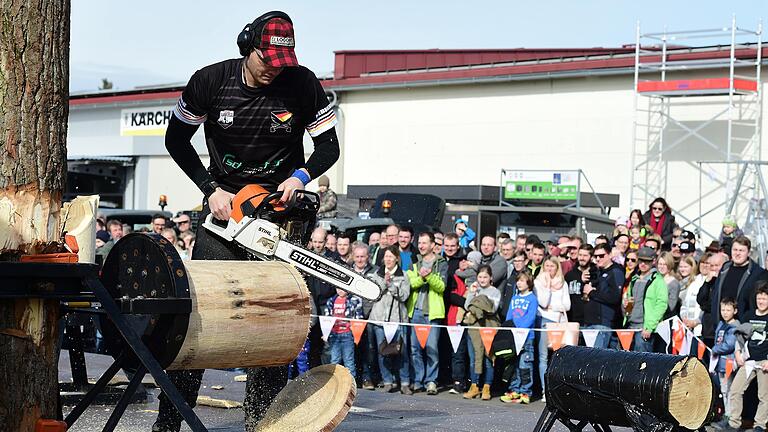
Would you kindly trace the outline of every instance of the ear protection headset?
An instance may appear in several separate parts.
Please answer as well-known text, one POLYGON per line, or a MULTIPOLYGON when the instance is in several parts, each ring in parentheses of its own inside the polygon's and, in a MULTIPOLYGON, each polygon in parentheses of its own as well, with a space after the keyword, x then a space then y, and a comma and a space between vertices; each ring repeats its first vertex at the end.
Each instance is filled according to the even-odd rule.
POLYGON ((270 20, 276 18, 284 19, 285 20, 292 24, 292 21, 288 15, 281 11, 272 11, 264 14, 255 19, 252 23, 246 25, 237 37, 237 46, 238 44, 240 54, 245 57, 250 54, 252 50, 256 48, 255 42, 259 42, 255 39, 261 35, 264 25, 270 20))

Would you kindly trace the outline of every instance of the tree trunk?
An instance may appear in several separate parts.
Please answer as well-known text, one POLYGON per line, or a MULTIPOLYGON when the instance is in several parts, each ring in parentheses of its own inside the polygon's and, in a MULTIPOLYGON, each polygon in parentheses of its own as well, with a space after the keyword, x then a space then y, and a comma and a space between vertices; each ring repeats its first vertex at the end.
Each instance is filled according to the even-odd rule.
MULTIPOLYGON (((68 116, 69 40, 69 23, 70 5, 68 0, 2 0, 0 11, 2 22, 0 29, 0 249, 17 249, 23 251, 34 251, 36 242, 59 241, 59 216, 66 173, 66 132, 68 116)), ((31 432, 39 418, 56 419, 58 387, 56 344, 58 336, 58 302, 20 299, 13 301, 0 301, 0 424, 3 430, 31 432)))

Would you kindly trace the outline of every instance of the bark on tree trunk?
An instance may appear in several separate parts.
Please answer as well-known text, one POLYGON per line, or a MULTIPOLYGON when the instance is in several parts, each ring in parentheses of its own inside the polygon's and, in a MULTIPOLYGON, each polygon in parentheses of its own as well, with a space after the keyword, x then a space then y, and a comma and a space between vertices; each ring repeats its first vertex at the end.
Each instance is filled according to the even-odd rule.
MULTIPOLYGON (((69 0, 3 0, 0 4, 0 137, 0 249, 34 250, 34 243, 58 240, 60 206, 66 175, 66 133, 68 116, 69 42, 69 0)), ((0 301, 0 424, 3 430, 32 432, 38 418, 56 418, 58 386, 56 344, 58 336, 58 301, 22 300, 0 301)))

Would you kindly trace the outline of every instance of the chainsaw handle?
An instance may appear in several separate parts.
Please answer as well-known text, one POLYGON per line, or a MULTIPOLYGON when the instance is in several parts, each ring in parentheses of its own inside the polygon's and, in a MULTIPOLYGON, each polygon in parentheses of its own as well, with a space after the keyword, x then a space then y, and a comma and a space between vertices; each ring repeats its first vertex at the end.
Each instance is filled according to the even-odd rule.
POLYGON ((292 207, 292 205, 295 201, 294 195, 292 194, 288 202, 284 205, 279 204, 279 200, 282 196, 283 192, 279 191, 268 194, 265 198, 264 197, 256 208, 253 214, 258 215, 263 210, 272 208, 271 210, 280 212, 285 211, 292 207), (272 204, 272 201, 277 201, 278 205, 272 204))

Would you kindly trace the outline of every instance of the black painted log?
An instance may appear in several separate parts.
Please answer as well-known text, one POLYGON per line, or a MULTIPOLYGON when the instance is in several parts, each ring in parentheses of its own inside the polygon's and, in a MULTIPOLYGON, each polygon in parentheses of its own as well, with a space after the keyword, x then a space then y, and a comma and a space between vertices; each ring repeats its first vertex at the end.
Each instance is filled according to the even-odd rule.
POLYGON ((707 370, 699 360, 691 357, 597 349, 577 346, 564 346, 554 353, 545 377, 547 405, 557 410, 567 418, 617 426, 633 426, 647 431, 664 424, 696 430, 705 422, 713 404, 713 384, 707 370))

